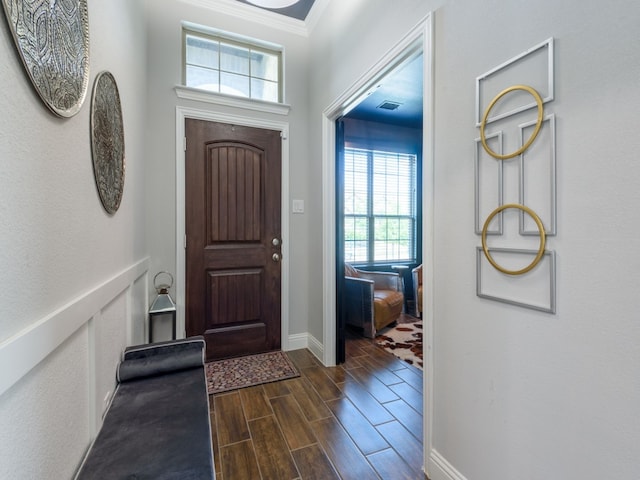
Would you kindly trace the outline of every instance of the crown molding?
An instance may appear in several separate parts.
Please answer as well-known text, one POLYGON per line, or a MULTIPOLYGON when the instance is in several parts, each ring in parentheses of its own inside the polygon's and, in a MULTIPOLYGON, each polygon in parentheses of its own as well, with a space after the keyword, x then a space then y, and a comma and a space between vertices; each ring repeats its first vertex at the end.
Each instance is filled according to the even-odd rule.
POLYGON ((332 0, 315 0, 306 18, 305 23, 308 33, 312 32, 318 23, 324 11, 331 1, 332 0))

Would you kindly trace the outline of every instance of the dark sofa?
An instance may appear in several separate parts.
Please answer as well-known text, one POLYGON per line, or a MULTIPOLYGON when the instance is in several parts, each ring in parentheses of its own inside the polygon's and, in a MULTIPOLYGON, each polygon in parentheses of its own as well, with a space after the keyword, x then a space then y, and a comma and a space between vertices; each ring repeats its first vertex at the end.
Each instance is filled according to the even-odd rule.
POLYGON ((89 450, 76 476, 77 480, 94 479, 160 480, 165 479, 197 480, 215 479, 209 411, 209 405, 204 367, 205 342, 200 336, 188 339, 126 348, 117 372, 118 385, 100 431, 89 450))

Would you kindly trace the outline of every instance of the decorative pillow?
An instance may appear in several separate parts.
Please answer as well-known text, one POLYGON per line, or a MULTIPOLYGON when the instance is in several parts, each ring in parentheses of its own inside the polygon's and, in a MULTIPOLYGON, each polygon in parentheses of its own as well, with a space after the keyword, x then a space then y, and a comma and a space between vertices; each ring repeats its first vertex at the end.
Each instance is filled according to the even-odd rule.
POLYGON ((359 278, 360 276, 355 268, 351 265, 347 263, 345 263, 345 271, 344 273, 346 277, 350 277, 359 278))

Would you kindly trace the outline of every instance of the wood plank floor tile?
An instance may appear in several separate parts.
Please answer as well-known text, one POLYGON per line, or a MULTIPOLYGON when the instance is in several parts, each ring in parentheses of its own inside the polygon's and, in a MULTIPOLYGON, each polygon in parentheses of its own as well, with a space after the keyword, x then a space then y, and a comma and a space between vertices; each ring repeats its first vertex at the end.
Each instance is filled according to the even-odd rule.
POLYGON ((383 406, 404 426, 418 441, 422 441, 423 435, 423 417, 401 399, 396 401, 387 403, 383 406))
POLYGON ((221 473, 221 459, 218 439, 217 428, 217 423, 215 417, 215 411, 211 411, 210 414, 211 431, 212 441, 212 450, 214 458, 214 467, 216 474, 221 473))
POLYGON ((395 418, 363 388, 361 384, 354 379, 349 379, 341 386, 344 393, 367 419, 374 425, 389 422, 395 418))
POLYGON ((410 432, 397 421, 393 421, 388 423, 376 426, 376 428, 386 440, 406 462, 410 466, 421 471, 424 461, 423 447, 422 442, 418 441, 410 432))
POLYGON ((222 475, 224 479, 262 480, 255 455, 254 449, 251 441, 245 441, 226 446, 221 448, 222 464, 222 475))
POLYGON ((352 369, 347 373, 354 378, 380 403, 384 403, 397 400, 399 397, 383 383, 364 368, 352 369))
POLYGON ((348 371, 349 370, 353 368, 363 367, 362 366, 361 359, 359 359, 352 357, 347 357, 344 363, 340 365, 342 366, 342 368, 348 371))
POLYGON ((228 394, 222 394, 214 396, 215 402, 215 414, 217 426, 219 443, 221 447, 233 443, 248 440, 250 437, 245 416, 242 407, 239 394, 236 390, 235 392, 228 394))
POLYGON ((401 370, 395 371, 396 375, 403 379, 407 383, 409 384, 417 390, 423 391, 423 372, 417 368, 409 366, 409 368, 401 370))
POLYGON ((325 367, 324 370, 326 374, 334 383, 338 385, 345 382, 347 374, 345 370, 342 366, 337 366, 333 367, 325 367))
POLYGON ((317 442, 312 430, 309 424, 306 420, 299 406, 292 395, 288 395, 274 398, 270 400, 273 410, 286 439, 290 449, 293 450, 307 446, 317 442))
POLYGON ((323 400, 332 400, 340 397, 342 393, 340 389, 336 385, 325 373, 323 370, 324 367, 311 367, 303 369, 302 373, 311 383, 323 400))
POLYGON ((278 424, 274 416, 268 416, 249 421, 249 428, 253 442, 256 456, 263 480, 292 480, 298 478, 299 474, 286 442, 278 424))
POLYGON ((389 445, 382 436, 360 412, 351 402, 348 398, 343 398, 327 402, 327 404, 343 427, 363 454, 366 455, 389 448, 389 445))
POLYGON ((389 388, 392 390, 402 399, 418 412, 418 413, 423 414, 423 396, 421 391, 418 391, 408 384, 403 382, 403 383, 392 385, 389 388))
POLYGON ((363 349, 361 344, 357 341, 353 341, 355 342, 350 342, 346 343, 345 353, 347 357, 359 357, 366 356, 367 354, 366 350, 363 349))
POLYGON ((398 377, 393 371, 383 367, 377 366, 371 362, 363 363, 363 367, 369 374, 373 375, 384 384, 388 386, 404 382, 400 377, 398 377))
POLYGON ((287 353, 300 372, 302 377, 210 396, 210 414, 212 426, 212 439, 217 480, 261 480, 270 478, 296 480, 318 479, 323 480, 343 479, 350 480, 413 478, 422 480, 422 371, 403 362, 372 343, 370 339, 359 337, 346 340, 355 344, 348 350, 357 356, 348 357, 341 366, 325 368, 307 348, 287 353), (380 399, 398 398, 385 402, 377 400, 367 389, 386 392, 378 395, 380 399))
POLYGON ((408 364, 399 359, 383 349, 377 346, 373 346, 369 353, 370 360, 374 361, 380 365, 393 371, 398 370, 402 370, 407 368, 408 364))
POLYGON ((286 382, 280 381, 279 382, 275 382, 264 384, 263 387, 266 395, 269 399, 280 396, 287 395, 291 393, 287 386, 286 382))
POLYGON ((290 359, 299 370, 309 367, 322 365, 317 359, 309 350, 305 349, 300 349, 287 352, 287 354, 290 359))
POLYGON ((293 379, 287 381, 287 386, 296 400, 307 420, 312 421, 331 416, 332 413, 306 378, 302 377, 293 379))
POLYGON ((306 480, 340 480, 340 478, 323 450, 318 444, 314 444, 307 447, 296 450, 292 452, 293 456, 301 475, 301 479, 306 480))
POLYGON ((246 388, 239 390, 239 393, 247 420, 251 420, 274 414, 271 407, 265 392, 262 386, 255 386, 253 387, 246 388))
POLYGON ((367 363, 378 368, 383 368, 395 373, 395 372, 409 368, 409 364, 393 356, 393 355, 379 347, 373 347, 377 349, 372 352, 375 353, 366 357, 367 363))
POLYGON ((313 427, 319 441, 343 480, 371 480, 380 478, 376 473, 363 455, 353 442, 349 436, 335 418, 331 417, 313 422, 313 427))
POLYGON ((389 449, 370 455, 366 458, 373 466, 382 479, 405 480, 419 480, 425 478, 423 473, 412 468, 403 461, 393 449, 389 449))

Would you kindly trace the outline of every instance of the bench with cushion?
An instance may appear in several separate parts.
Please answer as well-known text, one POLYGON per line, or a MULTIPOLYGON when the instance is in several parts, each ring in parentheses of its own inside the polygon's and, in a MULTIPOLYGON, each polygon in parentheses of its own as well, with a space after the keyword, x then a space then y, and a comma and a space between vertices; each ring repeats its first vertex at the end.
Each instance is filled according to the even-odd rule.
POLYGON ((209 411, 209 404, 204 367, 205 342, 200 336, 189 339, 130 347, 125 350, 117 372, 118 385, 104 419, 103 425, 88 452, 76 476, 77 480, 92 479, 160 479, 203 480, 215 479, 209 411))

